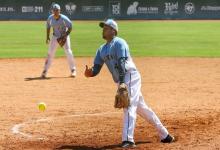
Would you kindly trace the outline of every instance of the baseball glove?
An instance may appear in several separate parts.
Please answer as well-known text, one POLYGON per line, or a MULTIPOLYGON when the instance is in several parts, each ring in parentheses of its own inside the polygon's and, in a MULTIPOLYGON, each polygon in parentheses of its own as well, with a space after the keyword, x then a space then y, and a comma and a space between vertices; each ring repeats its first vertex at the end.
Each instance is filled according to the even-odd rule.
POLYGON ((114 107, 117 108, 121 109, 122 108, 128 108, 130 105, 130 100, 127 87, 126 84, 123 83, 119 85, 115 98, 115 100, 114 107))
POLYGON ((61 36, 63 37, 57 38, 57 41, 62 48, 66 42, 67 37, 65 36, 61 36))

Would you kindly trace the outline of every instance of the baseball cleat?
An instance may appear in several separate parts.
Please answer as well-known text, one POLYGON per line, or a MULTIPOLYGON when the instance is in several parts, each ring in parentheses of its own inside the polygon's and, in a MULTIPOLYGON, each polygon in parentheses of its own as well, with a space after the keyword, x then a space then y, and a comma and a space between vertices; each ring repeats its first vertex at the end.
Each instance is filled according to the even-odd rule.
POLYGON ((175 141, 175 138, 172 136, 168 134, 166 138, 160 141, 163 143, 171 143, 175 141))
POLYGON ((134 142, 127 141, 123 141, 121 147, 124 148, 135 148, 136 146, 134 142))
POLYGON ((41 78, 45 79, 46 77, 46 73, 48 73, 44 70, 41 75, 41 78))
POLYGON ((71 75, 70 76, 74 78, 76 77, 76 70, 74 68, 71 72, 71 75))

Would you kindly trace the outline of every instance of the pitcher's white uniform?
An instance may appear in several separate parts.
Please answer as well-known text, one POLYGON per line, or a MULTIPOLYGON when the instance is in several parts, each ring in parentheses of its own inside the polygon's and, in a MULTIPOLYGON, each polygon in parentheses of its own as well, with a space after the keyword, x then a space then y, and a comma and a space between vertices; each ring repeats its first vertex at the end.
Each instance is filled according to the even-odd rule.
POLYGON ((141 90, 141 77, 136 67, 131 58, 128 45, 127 45, 126 41, 121 38, 117 37, 114 37, 112 41, 109 43, 103 44, 97 51, 96 56, 93 64, 97 64, 101 66, 105 63, 107 66, 109 70, 112 75, 114 81, 118 84, 119 84, 119 78, 118 61, 121 57, 126 58, 125 67, 126 72, 125 76, 124 81, 127 86, 129 91, 130 101, 130 105, 128 109, 124 109, 124 118, 123 122, 124 122, 123 130, 122 141, 127 141, 134 142, 133 135, 134 137, 134 132, 136 120, 136 113, 137 113, 143 118, 148 121, 157 129, 159 136, 161 140, 165 139, 168 135, 168 131, 167 130, 163 125, 157 116, 152 110, 151 108, 147 106, 143 97, 141 90))
MULTIPOLYGON (((53 28, 53 35, 51 39, 49 44, 48 53, 44 68, 44 71, 47 73, 48 70, 51 65, 52 61, 52 60, 54 57, 56 50, 57 49, 59 45, 57 41, 57 38, 62 37, 60 36, 64 35, 67 30, 67 28, 72 28, 72 23, 66 15, 60 14, 60 18, 57 20, 54 18, 53 14, 48 17, 46 25, 47 28, 53 28)), ((76 65, 75 67, 74 59, 70 44, 70 37, 68 34, 66 42, 63 47, 65 51, 65 55, 66 54, 69 67, 69 68, 71 72, 76 70, 76 65)))

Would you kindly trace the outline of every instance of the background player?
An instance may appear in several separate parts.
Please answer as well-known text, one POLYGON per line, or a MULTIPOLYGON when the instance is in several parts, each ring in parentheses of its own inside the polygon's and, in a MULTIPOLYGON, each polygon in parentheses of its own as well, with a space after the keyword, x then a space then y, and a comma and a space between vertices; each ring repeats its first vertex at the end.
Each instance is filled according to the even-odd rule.
POLYGON ((47 73, 50 66, 51 66, 52 60, 55 54, 57 47, 58 49, 59 44, 57 41, 57 39, 62 37, 63 38, 67 41, 65 43, 63 46, 65 53, 67 57, 68 62, 70 71, 71 71, 71 77, 76 77, 76 67, 74 61, 74 59, 70 44, 70 39, 69 35, 72 30, 72 23, 68 17, 60 13, 60 7, 58 4, 54 4, 52 7, 53 14, 48 17, 46 25, 47 29, 47 34, 46 41, 47 45, 49 42, 48 54, 45 63, 44 69, 41 75, 42 78, 46 78, 47 73), (50 30, 51 26, 53 29, 53 35, 50 41, 50 30))
POLYGON ((107 42, 101 46, 97 51, 94 61, 94 64, 92 68, 86 66, 85 75, 87 77, 93 77, 97 75, 100 71, 104 63, 106 64, 109 70, 112 75, 114 81, 120 86, 127 86, 129 91, 130 101, 130 106, 126 109, 124 109, 124 122, 122 138, 122 147, 135 147, 134 138, 133 139, 136 119, 136 112, 142 117, 149 122, 157 129, 162 143, 170 143, 174 141, 174 137, 170 135, 159 119, 156 115, 151 108, 146 105, 143 97, 141 91, 141 78, 139 73, 134 64, 130 55, 129 48, 125 40, 116 36, 118 32, 118 26, 116 22, 112 19, 108 19, 107 21, 99 23, 103 30, 103 37, 107 42))

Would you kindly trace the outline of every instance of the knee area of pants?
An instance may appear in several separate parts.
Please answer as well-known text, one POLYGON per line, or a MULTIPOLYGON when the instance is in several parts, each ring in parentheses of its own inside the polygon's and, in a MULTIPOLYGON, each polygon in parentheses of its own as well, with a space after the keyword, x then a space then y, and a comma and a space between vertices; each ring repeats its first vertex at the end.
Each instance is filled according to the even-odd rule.
POLYGON ((136 112, 132 111, 133 112, 126 112, 125 114, 130 118, 134 118, 135 120, 136 116, 136 112))
POLYGON ((49 58, 52 57, 52 56, 53 55, 48 53, 47 57, 49 58))
POLYGON ((66 49, 67 52, 72 52, 72 50, 70 49, 66 49))
POLYGON ((145 109, 146 110, 151 111, 153 110, 149 107, 145 105, 140 106, 141 109, 145 109))
POLYGON ((66 52, 67 54, 71 54, 72 56, 72 50, 71 49, 67 49, 66 52))

